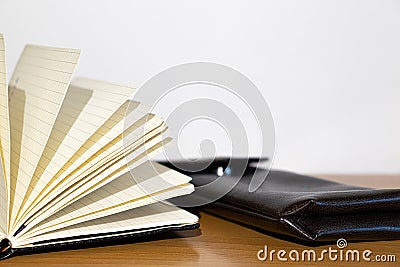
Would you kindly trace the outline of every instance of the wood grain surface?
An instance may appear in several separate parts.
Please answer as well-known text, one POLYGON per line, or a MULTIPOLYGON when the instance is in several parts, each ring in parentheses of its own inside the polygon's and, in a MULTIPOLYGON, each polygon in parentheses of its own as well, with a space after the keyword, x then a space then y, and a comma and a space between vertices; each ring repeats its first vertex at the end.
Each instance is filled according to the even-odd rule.
MULTIPOLYGON (((0 262, 0 266, 60 266, 64 265, 73 266, 82 266, 91 264, 105 266, 205 266, 209 267, 220 266, 298 266, 400 266, 400 241, 386 241, 349 243, 346 249, 357 249, 362 251, 367 249, 373 251, 372 258, 376 255, 395 255, 397 262, 358 262, 332 261, 326 260, 322 262, 281 262, 277 260, 271 261, 259 261, 256 253, 266 245, 271 249, 278 250, 282 249, 289 251, 293 249, 300 251, 307 249, 314 249, 318 253, 329 246, 310 247, 282 240, 201 212, 201 229, 197 231, 167 234, 151 239, 144 239, 136 243, 116 244, 109 246, 18 256, 0 262)), ((319 175, 328 179, 359 185, 381 188, 400 188, 400 176, 382 176, 378 175, 370 176, 319 175)), ((329 245, 335 250, 337 245, 329 245)))

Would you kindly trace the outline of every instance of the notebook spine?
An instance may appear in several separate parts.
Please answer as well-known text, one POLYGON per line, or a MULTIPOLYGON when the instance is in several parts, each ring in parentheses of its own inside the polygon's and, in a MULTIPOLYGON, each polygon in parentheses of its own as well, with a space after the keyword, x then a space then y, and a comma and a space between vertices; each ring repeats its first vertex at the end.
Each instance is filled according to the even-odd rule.
POLYGON ((13 253, 12 245, 11 241, 7 238, 3 238, 0 242, 0 260, 2 260, 11 257, 13 253))

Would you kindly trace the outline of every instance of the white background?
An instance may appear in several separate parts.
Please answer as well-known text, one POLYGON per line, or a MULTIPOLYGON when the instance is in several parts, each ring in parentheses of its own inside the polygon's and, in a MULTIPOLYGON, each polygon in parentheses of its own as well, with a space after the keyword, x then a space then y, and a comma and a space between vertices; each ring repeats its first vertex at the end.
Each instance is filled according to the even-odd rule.
POLYGON ((207 61, 227 65, 243 73, 257 85, 269 103, 275 120, 277 142, 274 167, 310 173, 400 173, 400 1, 231 1, 156 1, 42 0, 30 1, 0 0, 0 30, 6 37, 8 73, 9 79, 20 53, 26 43, 78 48, 83 51, 76 75, 139 86, 155 74, 169 67, 186 62, 207 61))

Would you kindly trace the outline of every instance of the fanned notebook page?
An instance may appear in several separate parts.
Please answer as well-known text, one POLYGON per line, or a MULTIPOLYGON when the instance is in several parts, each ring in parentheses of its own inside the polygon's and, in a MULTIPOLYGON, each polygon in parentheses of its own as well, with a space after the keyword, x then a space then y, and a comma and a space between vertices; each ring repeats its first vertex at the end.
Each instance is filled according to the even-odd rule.
POLYGON ((78 168, 85 165, 92 155, 96 153, 102 146, 106 144, 112 140, 113 136, 118 135, 121 133, 122 126, 126 108, 128 105, 134 103, 130 101, 126 101, 110 118, 107 118, 105 122, 98 129, 95 127, 91 127, 87 130, 94 131, 94 132, 86 141, 82 143, 78 150, 73 154, 69 155, 69 157, 66 161, 60 168, 56 175, 51 178, 49 183, 41 193, 42 196, 51 193, 53 189, 55 189, 57 185, 62 184, 67 180, 68 174, 70 174, 78 168))
MULTIPOLYGON (((40 201, 33 211, 40 211, 39 215, 44 216, 50 215, 49 213, 43 214, 45 212, 50 208, 51 213, 50 214, 73 201, 77 197, 83 197, 82 193, 88 194, 88 189, 93 190, 112 180, 111 178, 118 177, 115 175, 111 176, 107 181, 103 181, 103 183, 95 184, 109 173, 125 165, 123 154, 120 154, 119 159, 120 163, 116 164, 115 162, 104 172, 100 175, 96 175, 86 176, 84 181, 79 184, 76 184, 72 187, 63 187, 62 184, 50 191, 50 193, 46 198, 52 201, 40 201)), ((141 119, 137 123, 141 125, 145 123, 144 117, 142 113, 144 108, 134 108, 131 114, 137 113, 137 117, 141 119)), ((123 120, 114 127, 121 127, 108 132, 103 136, 107 137, 107 134, 111 132, 114 135, 123 132, 123 120)), ((115 145, 119 148, 124 148, 123 140, 121 135, 118 143, 115 145)), ((143 127, 137 127, 137 134, 143 133, 143 127)), ((36 221, 40 221, 40 217, 35 214, 36 221)), ((90 165, 87 161, 81 164, 85 166, 90 165)), ((146 156, 150 157, 150 153, 146 155, 142 155, 143 159, 146 156)), ((99 148, 96 149, 88 152, 95 152, 99 150, 99 148)), ((143 154, 144 150, 139 150, 135 153, 141 152, 143 154)), ((155 116, 152 116, 153 119, 160 119, 155 116)), ((99 171, 99 167, 94 169, 99 171)), ((128 171, 127 166, 124 171, 128 171)), ((97 145, 102 143, 98 141, 97 145)), ((85 158, 83 155, 79 158, 85 158)), ((141 105, 137 105, 137 107, 141 107, 141 105)), ((140 164, 139 160, 136 164, 140 164)), ((28 220, 32 222, 32 219, 28 220)))
POLYGON ((2 34, 0 34, 0 152, 1 156, 0 158, 1 162, 0 167, 0 231, 2 234, 7 233, 7 220, 8 216, 9 204, 7 197, 9 194, 8 190, 10 182, 9 183, 10 165, 10 150, 9 123, 8 100, 8 93, 6 73, 6 69, 5 56, 6 58, 4 39, 2 34))
MULTIPOLYGON (((130 170, 129 168, 134 168, 133 164, 128 168, 125 161, 121 158, 120 162, 114 164, 107 168, 106 171, 98 175, 92 176, 79 183, 75 186, 71 188, 59 195, 51 201, 51 205, 48 205, 41 209, 40 212, 33 217, 26 221, 25 228, 21 233, 21 234, 28 230, 44 219, 53 214, 59 210, 71 204, 75 201, 95 190, 98 188, 102 187, 114 179, 118 178, 121 173, 119 170, 122 169, 126 172, 130 170)), ((145 160, 154 156, 162 151, 162 146, 158 146, 156 152, 149 149, 146 151, 142 148, 141 150, 148 156, 143 156, 140 158, 142 163, 145 160)), ((158 139, 153 141, 159 143, 158 139)), ((141 164, 136 162, 136 164, 141 164)))
POLYGON ((105 144, 111 141, 113 136, 119 135, 122 128, 123 120, 127 106, 134 103, 131 101, 125 101, 123 105, 109 118, 97 130, 91 127, 89 131, 94 131, 90 138, 83 143, 75 153, 67 155, 68 159, 56 174, 50 180, 40 195, 30 206, 30 211, 34 207, 38 209, 37 205, 44 200, 52 197, 57 189, 57 186, 66 183, 69 174, 77 170, 80 166, 84 166, 89 158, 94 154, 105 144))
POLYGON ((74 49, 59 49, 47 47, 27 45, 22 54, 15 69, 9 86, 10 102, 11 109, 10 114, 11 138, 11 144, 13 153, 11 159, 10 207, 11 205, 10 225, 14 225, 15 220, 29 186, 32 177, 41 157, 46 145, 70 82, 74 70, 79 58, 79 51, 74 49))
MULTIPOLYGON (((82 78, 78 78, 72 82, 58 115, 57 121, 49 138, 49 142, 32 178, 30 186, 25 202, 31 204, 28 206, 24 206, 19 214, 23 215, 48 193, 51 192, 62 179, 61 172, 65 173, 64 169, 69 164, 71 169, 78 167, 79 162, 83 162, 88 158, 83 155, 85 148, 93 153, 97 151, 96 146, 90 148, 90 142, 93 144, 98 143, 98 139, 100 134, 96 132, 101 126, 107 127, 108 131, 115 134, 119 134, 120 130, 109 128, 117 121, 122 122, 128 105, 134 104, 126 99, 133 93, 135 89, 131 87, 120 86, 82 78), (108 121, 113 119, 113 123, 108 121)), ((100 135, 105 135, 105 129, 100 135)))
POLYGON ((84 240, 85 236, 90 239, 90 235, 105 233, 109 234, 104 236, 116 236, 125 234, 129 231, 144 232, 149 228, 154 228, 158 229, 178 225, 191 224, 195 224, 198 220, 197 216, 193 215, 182 209, 163 203, 156 203, 113 215, 82 223, 47 233, 42 236, 37 236, 32 238, 17 240, 16 245, 20 247, 25 247, 34 246, 35 242, 42 242, 45 244, 49 244, 49 242, 43 242, 43 240, 48 240, 57 239, 61 236, 79 236, 83 234, 85 235, 80 238, 75 240, 84 240))
POLYGON ((36 226, 27 234, 22 236, 24 238, 35 236, 83 222, 111 215, 117 213, 164 200, 171 197, 192 192, 194 190, 193 185, 189 184, 190 178, 156 163, 146 162, 133 170, 120 176, 115 180, 96 190, 46 219, 36 226))
POLYGON ((149 113, 150 107, 129 99, 136 89, 132 87, 119 85, 83 78, 70 81, 79 57, 79 50, 27 45, 23 51, 8 87, 6 80, 4 39, 0 36, 0 199, 0 260, 20 251, 27 251, 26 248, 42 248, 49 244, 53 247, 62 244, 90 243, 98 239, 126 236, 153 235, 160 231, 193 229, 198 227, 197 217, 176 207, 161 202, 177 196, 189 194, 194 190, 189 177, 148 160, 162 152, 166 145, 172 141, 166 134, 168 128, 161 117, 149 113))

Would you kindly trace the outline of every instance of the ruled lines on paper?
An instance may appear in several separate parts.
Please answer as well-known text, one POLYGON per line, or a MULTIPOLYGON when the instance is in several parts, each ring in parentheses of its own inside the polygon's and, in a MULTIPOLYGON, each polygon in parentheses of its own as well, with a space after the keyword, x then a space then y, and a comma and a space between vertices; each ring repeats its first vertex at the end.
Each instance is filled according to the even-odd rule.
POLYGON ((8 98, 8 93, 6 71, 6 61, 5 44, 4 39, 2 34, 0 34, 0 158, 1 162, 0 175, 0 217, 0 229, 2 233, 6 234, 8 230, 8 219, 9 201, 8 201, 10 178, 10 138, 8 98))
MULTIPOLYGON (((124 146, 121 133, 123 133, 126 108, 124 106, 118 109, 111 117, 107 119, 103 125, 85 142, 81 146, 68 160, 55 176, 51 178, 50 182, 46 186, 42 198, 37 200, 37 205, 29 211, 31 215, 40 210, 43 212, 43 208, 51 200, 53 205, 56 203, 54 198, 58 195, 72 183, 79 180, 79 174, 83 175, 87 170, 94 166, 96 161, 102 156, 109 156, 111 148, 109 144, 118 138, 119 143, 114 146, 120 149, 124 149, 124 146)), ((148 107, 136 102, 136 108, 130 110, 137 119, 134 123, 136 125, 140 125, 144 122, 139 121, 145 118, 148 107)), ((126 104, 130 105, 133 101, 128 101, 126 104)))
POLYGON ((136 167, 150 158, 162 152, 163 145, 171 141, 168 137, 163 141, 161 133, 154 132, 154 138, 146 137, 149 138, 147 148, 144 144, 143 146, 144 140, 140 140, 136 145, 131 147, 131 151, 126 151, 111 162, 104 166, 104 171, 99 172, 98 174, 94 173, 75 184, 67 190, 61 193, 55 193, 57 197, 52 199, 51 205, 44 206, 40 208, 40 212, 38 213, 28 221, 24 230, 26 231, 33 227, 49 216, 60 210, 93 191, 104 186, 105 185, 131 169, 136 167))
POLYGON ((188 184, 191 178, 156 163, 145 162, 138 167, 132 170, 132 174, 128 172, 120 176, 111 182, 96 190, 56 213, 39 224, 29 231, 29 236, 36 235, 39 233, 47 232, 65 227, 82 222, 108 216, 112 214, 146 205, 179 195, 189 193, 194 190, 193 185, 188 184), (137 177, 137 181, 131 176, 137 177))
POLYGON ((17 246, 23 247, 25 245, 29 246, 32 242, 39 242, 45 240, 57 239, 61 236, 66 236, 71 237, 85 235, 93 235, 97 234, 108 233, 112 236, 117 235, 119 231, 137 230, 139 232, 146 231, 146 228, 157 227, 176 225, 192 224, 198 221, 197 217, 182 209, 163 203, 153 203, 155 204, 148 205, 109 216, 71 226, 29 239, 25 239, 18 240, 17 246))
POLYGON ((49 137, 58 113, 69 85, 71 78, 79 57, 80 51, 73 49, 64 49, 31 45, 27 45, 24 50, 19 60, 12 76, 9 87, 10 100, 9 103, 11 112, 10 113, 11 158, 10 199, 11 212, 10 221, 10 225, 13 225, 15 219, 28 187, 32 176, 43 152, 49 137))
POLYGON ((30 182, 23 204, 27 203, 31 205, 23 205, 22 209, 19 214, 23 215, 31 207, 38 202, 39 198, 54 188, 59 180, 56 179, 61 173, 67 164, 71 163, 72 167, 77 165, 71 160, 80 158, 81 162, 88 158, 81 155, 78 157, 75 155, 81 151, 82 144, 87 144, 88 140, 95 143, 93 139, 89 140, 107 120, 112 120, 117 116, 112 117, 113 113, 118 113, 118 122, 122 120, 129 105, 132 105, 133 101, 127 101, 128 97, 134 92, 135 88, 98 81, 85 78, 79 78, 72 82, 65 97, 62 105, 44 151, 42 155, 30 182))

